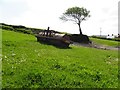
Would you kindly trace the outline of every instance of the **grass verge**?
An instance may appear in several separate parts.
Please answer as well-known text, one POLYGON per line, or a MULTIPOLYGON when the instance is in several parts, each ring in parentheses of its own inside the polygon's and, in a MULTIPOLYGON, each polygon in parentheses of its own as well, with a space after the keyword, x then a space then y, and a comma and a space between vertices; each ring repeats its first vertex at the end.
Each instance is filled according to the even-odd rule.
POLYGON ((102 50, 93 48, 73 46, 72 45, 70 49, 60 49, 50 45, 45 45, 38 42, 36 42, 36 38, 34 36, 26 34, 19 33, 11 31, 8 31, 2 30, 3 35, 2 38, 2 45, 3 43, 2 49, 3 47, 2 54, 2 82, 3 88, 117 88, 118 86, 118 53, 117 51, 107 50, 102 50))

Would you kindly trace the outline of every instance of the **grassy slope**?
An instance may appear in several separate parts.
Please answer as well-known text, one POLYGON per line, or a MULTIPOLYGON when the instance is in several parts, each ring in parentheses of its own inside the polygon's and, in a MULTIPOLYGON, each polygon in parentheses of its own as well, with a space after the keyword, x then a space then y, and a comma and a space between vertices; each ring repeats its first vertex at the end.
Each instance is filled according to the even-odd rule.
POLYGON ((0 30, 0 90, 2 87, 2 72, 1 74, 2 68, 2 30, 0 30))
POLYGON ((2 30, 0 28, 0 57, 1 59, 2 49, 2 30))
POLYGON ((42 87, 49 87, 47 88, 54 87, 63 87, 80 88, 78 87, 85 88, 90 88, 90 87, 94 88, 98 88, 102 87, 107 88, 109 87, 114 88, 118 86, 118 59, 118 55, 117 51, 112 51, 102 50, 91 48, 79 47, 75 46, 71 46, 71 49, 62 49, 56 48, 52 46, 44 45, 37 42, 35 37, 30 35, 27 35, 15 32, 8 31, 2 30, 3 35, 2 40, 3 48, 2 52, 3 56, 2 62, 3 80, 2 85, 3 83, 3 88, 8 87, 14 88, 29 87, 35 87, 33 88, 42 87))
POLYGON ((94 38, 90 38, 90 40, 91 40, 97 44, 100 44, 110 46, 114 46, 114 47, 118 46, 119 41, 118 43, 118 41, 107 40, 94 38))

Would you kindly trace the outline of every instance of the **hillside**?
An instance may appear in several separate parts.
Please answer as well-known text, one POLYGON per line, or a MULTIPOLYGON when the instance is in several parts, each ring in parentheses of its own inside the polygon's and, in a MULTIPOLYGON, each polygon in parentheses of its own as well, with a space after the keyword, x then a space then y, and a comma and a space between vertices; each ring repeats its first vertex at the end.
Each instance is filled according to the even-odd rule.
POLYGON ((75 46, 71 45, 69 49, 62 49, 54 47, 54 46, 42 44, 36 41, 36 38, 32 35, 24 34, 16 32, 10 31, 2 30, 2 78, 2 82, 3 88, 64 88, 95 88, 117 88, 118 86, 118 53, 117 51, 109 50, 104 50, 86 47, 79 46, 75 46))
MULTIPOLYGON (((35 28, 23 26, 24 25, 11 25, 3 23, 0 23, 0 28, 10 31, 20 32, 26 34, 30 34, 35 35, 39 33, 40 31, 47 30, 45 29, 35 28)), ((67 32, 60 32, 58 33, 64 34, 67 32)), ((57 30, 57 32, 58 32, 58 31, 57 30)))

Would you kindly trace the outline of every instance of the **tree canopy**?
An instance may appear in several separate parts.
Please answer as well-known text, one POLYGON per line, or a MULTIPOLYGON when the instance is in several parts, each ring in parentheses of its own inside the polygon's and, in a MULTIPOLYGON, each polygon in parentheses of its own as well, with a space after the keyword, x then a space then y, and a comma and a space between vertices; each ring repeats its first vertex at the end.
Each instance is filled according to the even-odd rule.
POLYGON ((86 20, 89 16, 90 17, 89 13, 91 12, 89 11, 85 8, 81 7, 82 8, 78 7, 71 7, 73 8, 68 8, 64 14, 63 12, 63 15, 59 18, 65 21, 72 21, 76 23, 77 25, 78 23, 80 34, 82 34, 81 27, 80 25, 82 21, 86 20))

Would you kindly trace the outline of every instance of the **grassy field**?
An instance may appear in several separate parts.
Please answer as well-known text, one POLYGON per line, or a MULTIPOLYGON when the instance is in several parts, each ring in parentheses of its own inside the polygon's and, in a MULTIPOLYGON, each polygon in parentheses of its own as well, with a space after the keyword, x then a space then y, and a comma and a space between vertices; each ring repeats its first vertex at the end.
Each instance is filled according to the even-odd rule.
POLYGON ((120 43, 117 41, 107 40, 94 38, 90 38, 90 40, 91 40, 97 44, 105 45, 108 46, 112 46, 116 47, 120 45, 120 43))
POLYGON ((117 88, 118 86, 118 53, 117 51, 107 50, 102 50, 93 48, 89 48, 80 46, 69 46, 72 48, 68 49, 60 49, 50 45, 47 45, 41 44, 37 42, 35 37, 31 35, 24 34, 11 31, 8 31, 2 30, 2 74, 2 82, 3 88, 64 88, 94 88, 117 88))
POLYGON ((0 90, 2 87, 2 75, 1 70, 2 72, 2 30, 0 28, 0 90))

